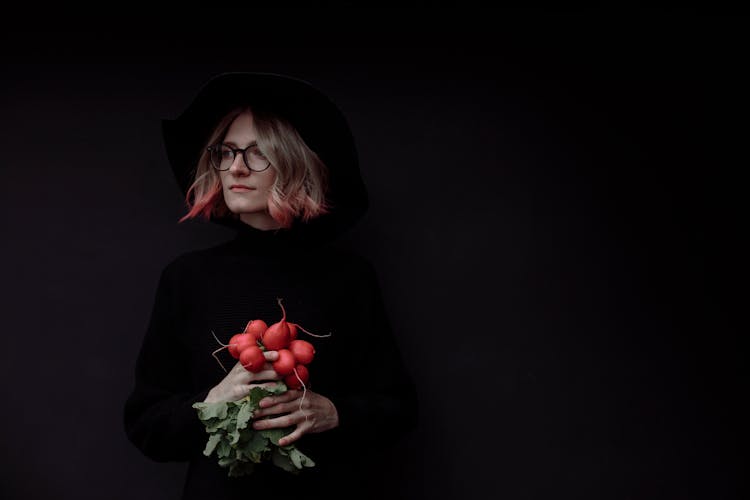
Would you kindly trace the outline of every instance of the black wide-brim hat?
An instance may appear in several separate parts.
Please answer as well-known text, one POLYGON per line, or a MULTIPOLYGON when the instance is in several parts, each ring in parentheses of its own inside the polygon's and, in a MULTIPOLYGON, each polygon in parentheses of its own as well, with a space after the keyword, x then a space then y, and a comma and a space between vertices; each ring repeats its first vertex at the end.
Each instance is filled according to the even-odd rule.
MULTIPOLYGON (((162 130, 167 156, 179 186, 185 196, 194 179, 196 166, 211 133, 222 118, 237 106, 246 105, 272 112, 288 120, 296 129, 309 148, 315 152, 328 168, 330 185, 327 199, 333 206, 332 212, 311 221, 309 230, 339 233, 351 226, 366 212, 369 204, 366 189, 361 177, 355 141, 345 116, 329 97, 309 83, 300 79, 272 73, 232 72, 217 75, 204 84, 191 103, 177 119, 162 119, 162 130)), ((233 226, 225 220, 213 219, 217 223, 233 226)))

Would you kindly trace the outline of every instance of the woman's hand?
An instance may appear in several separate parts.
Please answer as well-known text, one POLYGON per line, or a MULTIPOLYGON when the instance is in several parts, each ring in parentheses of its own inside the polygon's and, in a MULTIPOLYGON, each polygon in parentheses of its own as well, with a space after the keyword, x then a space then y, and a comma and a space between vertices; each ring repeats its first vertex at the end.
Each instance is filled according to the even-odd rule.
POLYGON ((252 388, 257 386, 268 387, 272 387, 276 382, 256 383, 251 382, 280 380, 282 377, 276 373, 271 364, 278 359, 278 351, 266 351, 264 354, 266 362, 262 370, 257 373, 253 373, 245 369, 239 361, 235 365, 222 381, 210 390, 204 402, 210 403, 235 401, 247 396, 252 388))
POLYGON ((304 394, 304 400, 302 400, 303 391, 297 390, 289 390, 279 395, 266 397, 259 402, 260 408, 252 415, 256 419, 252 427, 256 430, 287 427, 296 424, 296 430, 279 440, 279 445, 283 446, 291 444, 307 433, 317 433, 332 429, 339 425, 338 413, 333 403, 327 398, 317 393, 307 390, 304 394), (257 420, 258 417, 264 417, 270 415, 282 415, 275 418, 257 420))

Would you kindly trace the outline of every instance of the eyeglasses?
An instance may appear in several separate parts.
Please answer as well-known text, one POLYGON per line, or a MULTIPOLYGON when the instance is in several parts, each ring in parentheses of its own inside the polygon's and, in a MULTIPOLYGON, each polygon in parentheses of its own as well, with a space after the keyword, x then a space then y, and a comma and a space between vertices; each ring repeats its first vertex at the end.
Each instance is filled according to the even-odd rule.
POLYGON ((250 170, 258 172, 266 170, 270 165, 270 161, 261 153, 256 144, 252 144, 246 148, 233 148, 223 143, 221 144, 216 144, 207 148, 209 154, 210 162, 213 168, 222 171, 228 170, 234 162, 237 153, 242 153, 243 159, 245 164, 250 170))

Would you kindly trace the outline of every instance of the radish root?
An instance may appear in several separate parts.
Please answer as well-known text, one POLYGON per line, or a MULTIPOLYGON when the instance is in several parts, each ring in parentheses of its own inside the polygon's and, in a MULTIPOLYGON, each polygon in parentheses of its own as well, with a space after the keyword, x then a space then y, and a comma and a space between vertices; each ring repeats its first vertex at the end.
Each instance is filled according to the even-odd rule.
POLYGON ((308 421, 308 413, 304 412, 302 408, 302 406, 306 393, 306 386, 300 377, 295 367, 294 369, 294 373, 296 377, 302 385, 303 389, 303 395, 301 399, 300 400, 299 409, 305 416, 305 421, 308 421))
POLYGON ((322 338, 329 337, 333 334, 329 332, 329 334, 325 335, 318 335, 310 332, 305 329, 298 324, 295 325, 304 332, 314 337, 322 338))
MULTIPOLYGON (((293 324, 304 332, 314 337, 322 338, 329 337, 333 334, 329 332, 329 334, 325 335, 318 335, 310 332, 302 327, 298 324, 293 324)), ((284 306, 283 307, 282 302, 283 298, 277 297, 277 299, 278 303, 281 308, 283 313, 283 317, 282 320, 286 320, 286 314, 284 306)))
POLYGON ((225 373, 228 373, 227 370, 216 354, 222 350, 227 348, 230 346, 224 344, 220 341, 216 335, 212 330, 211 332, 218 343, 224 347, 222 347, 212 352, 212 356, 214 357, 221 367, 225 373))

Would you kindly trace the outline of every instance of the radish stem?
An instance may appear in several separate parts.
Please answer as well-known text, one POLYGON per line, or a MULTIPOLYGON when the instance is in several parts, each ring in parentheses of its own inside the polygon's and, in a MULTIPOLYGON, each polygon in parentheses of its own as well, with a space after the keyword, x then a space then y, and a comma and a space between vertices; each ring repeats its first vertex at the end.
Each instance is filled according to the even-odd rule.
POLYGON ((282 301, 283 299, 279 297, 277 297, 277 299, 278 303, 282 310, 283 314, 282 321, 284 321, 286 317, 286 314, 284 306, 282 305, 282 301))

